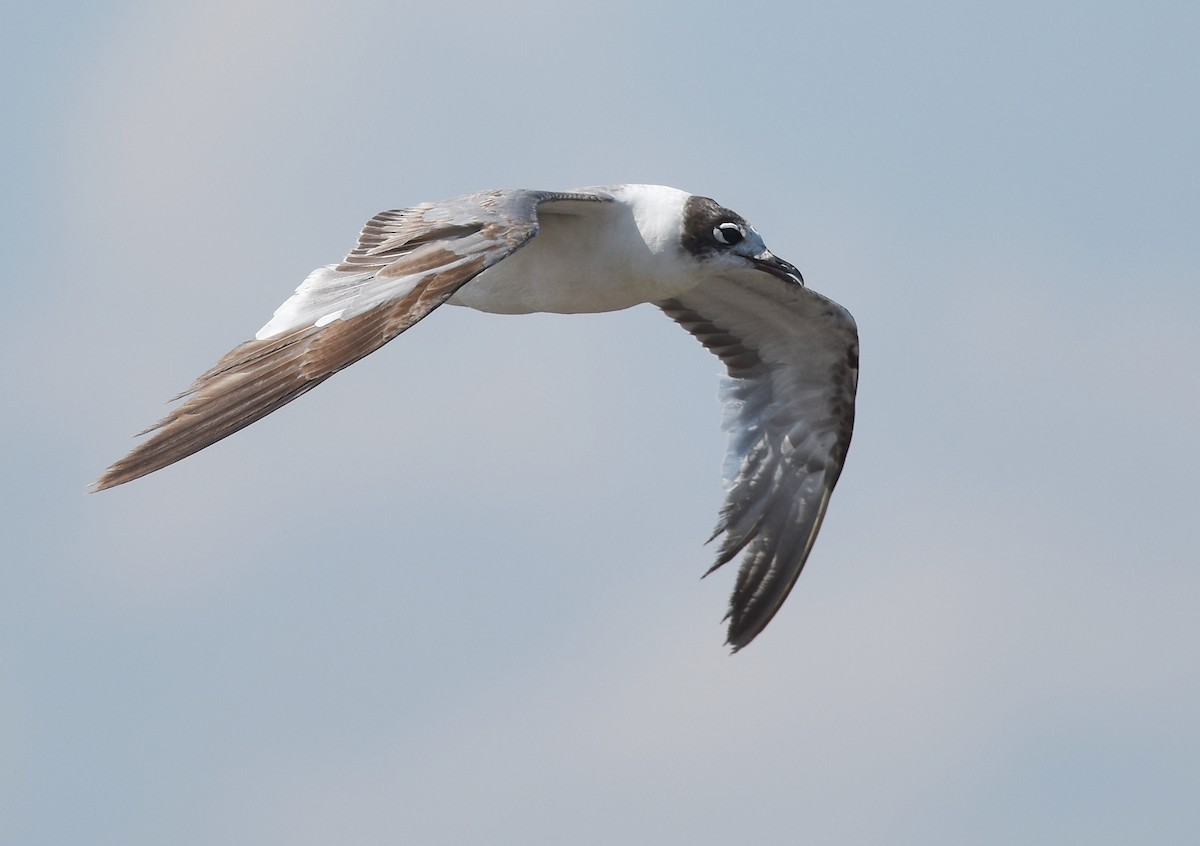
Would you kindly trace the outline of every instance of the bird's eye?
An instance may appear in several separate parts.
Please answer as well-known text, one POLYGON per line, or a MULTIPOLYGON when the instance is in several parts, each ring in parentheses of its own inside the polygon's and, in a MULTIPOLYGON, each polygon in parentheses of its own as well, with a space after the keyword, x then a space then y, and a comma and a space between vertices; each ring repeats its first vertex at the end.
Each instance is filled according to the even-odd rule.
POLYGON ((741 225, 731 222, 725 222, 716 226, 713 231, 713 236, 719 243, 732 246, 743 240, 746 234, 745 230, 741 225))

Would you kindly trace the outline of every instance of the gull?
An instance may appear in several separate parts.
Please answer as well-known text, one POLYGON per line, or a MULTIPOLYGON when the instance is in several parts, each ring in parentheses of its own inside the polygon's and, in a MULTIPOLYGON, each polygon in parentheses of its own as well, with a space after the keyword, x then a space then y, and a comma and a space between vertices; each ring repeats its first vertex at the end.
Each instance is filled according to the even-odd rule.
POLYGON ((724 535, 709 574, 742 553, 729 607, 727 642, 735 652, 751 642, 775 615, 795 584, 814 544, 851 440, 858 371, 858 344, 856 324, 847 309, 806 287, 797 268, 774 255, 743 217, 711 199, 664 186, 629 184, 564 192, 518 189, 488 190, 441 202, 382 212, 367 221, 353 250, 339 263, 315 269, 254 336, 225 355, 177 398, 183 402, 141 435, 151 435, 103 474, 94 491, 123 484, 175 463, 275 411, 398 336, 445 302, 501 314, 608 312, 651 302, 721 359, 729 375, 721 387, 729 445, 724 467, 725 499, 712 540, 724 535))

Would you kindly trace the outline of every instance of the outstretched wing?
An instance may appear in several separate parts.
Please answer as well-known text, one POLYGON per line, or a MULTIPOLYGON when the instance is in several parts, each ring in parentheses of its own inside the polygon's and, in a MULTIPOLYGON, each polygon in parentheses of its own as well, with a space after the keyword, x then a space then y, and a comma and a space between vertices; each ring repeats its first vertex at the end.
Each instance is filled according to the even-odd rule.
POLYGON ((729 447, 725 467, 726 498, 713 538, 725 534, 711 572, 745 550, 729 607, 728 642, 736 651, 750 642, 772 619, 796 582, 812 547, 848 449, 852 431, 858 368, 858 340, 854 320, 844 308, 803 286, 760 272, 747 271, 708 281, 682 295, 657 304, 724 362, 730 377, 723 386, 729 447))
POLYGON ((608 200, 606 195, 514 190, 500 190, 469 195, 445 202, 380 213, 366 223, 356 246, 341 263, 316 269, 253 338, 233 349, 177 399, 185 401, 145 433, 151 436, 105 472, 93 488, 98 491, 124 483, 172 464, 253 423, 317 386, 330 376, 377 349, 419 321, 470 280, 526 244, 538 231, 537 206, 546 202, 608 200))

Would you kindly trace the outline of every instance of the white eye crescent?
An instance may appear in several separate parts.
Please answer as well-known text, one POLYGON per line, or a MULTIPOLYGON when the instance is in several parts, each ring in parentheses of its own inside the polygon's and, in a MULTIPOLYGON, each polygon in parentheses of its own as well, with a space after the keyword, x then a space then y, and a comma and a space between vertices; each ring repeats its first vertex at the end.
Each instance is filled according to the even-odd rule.
POLYGON ((737 244, 745 238, 746 234, 745 228, 737 223, 729 222, 724 222, 716 226, 713 231, 713 236, 719 243, 731 246, 737 244))

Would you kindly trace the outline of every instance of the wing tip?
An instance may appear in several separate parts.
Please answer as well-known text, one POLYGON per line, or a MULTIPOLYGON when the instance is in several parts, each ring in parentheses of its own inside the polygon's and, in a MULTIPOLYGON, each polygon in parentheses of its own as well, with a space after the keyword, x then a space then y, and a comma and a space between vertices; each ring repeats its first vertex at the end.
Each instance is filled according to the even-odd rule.
POLYGON ((126 458, 112 465, 95 481, 87 489, 87 493, 97 493, 126 483, 142 477, 160 468, 143 466, 132 466, 126 458))
MULTIPOLYGON (((740 620, 732 620, 727 629, 725 645, 730 647, 730 655, 736 654, 755 640, 771 619, 770 617, 765 621, 754 625, 744 626, 740 620)), ((726 620, 733 614, 726 614, 726 620)))

